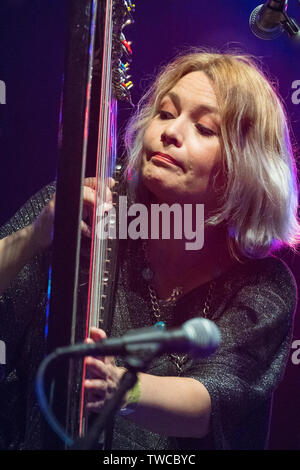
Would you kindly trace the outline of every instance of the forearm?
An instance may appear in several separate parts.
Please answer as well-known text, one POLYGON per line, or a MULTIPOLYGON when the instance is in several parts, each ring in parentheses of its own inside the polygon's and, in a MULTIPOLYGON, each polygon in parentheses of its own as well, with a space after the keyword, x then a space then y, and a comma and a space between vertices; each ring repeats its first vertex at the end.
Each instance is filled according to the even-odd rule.
POLYGON ((139 373, 140 389, 139 399, 137 404, 133 405, 134 411, 127 415, 128 419, 152 431, 166 436, 202 438, 209 432, 211 408, 210 396, 207 390, 201 383, 194 379, 181 377, 161 377, 139 373))
POLYGON ((0 241, 0 295, 7 288, 10 283, 17 275, 23 267, 38 251, 38 247, 34 240, 34 225, 30 225, 16 232, 1 240, 0 241))

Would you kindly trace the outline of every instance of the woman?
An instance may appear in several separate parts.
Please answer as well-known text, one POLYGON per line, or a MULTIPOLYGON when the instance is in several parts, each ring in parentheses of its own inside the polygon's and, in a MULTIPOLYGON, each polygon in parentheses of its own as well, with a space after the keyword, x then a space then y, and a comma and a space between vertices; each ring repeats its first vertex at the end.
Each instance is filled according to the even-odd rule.
MULTIPOLYGON (((222 334, 222 343, 216 354, 206 359, 195 360, 183 355, 165 355, 154 360, 146 373, 140 373, 137 385, 127 394, 114 426, 113 449, 262 449, 266 441, 272 394, 283 373, 288 354, 292 328, 292 318, 296 303, 296 285, 287 265, 270 254, 284 244, 294 250, 299 240, 296 171, 283 108, 271 85, 250 59, 244 56, 213 54, 200 52, 182 56, 165 68, 142 101, 128 128, 127 139, 132 177, 128 192, 132 201, 146 204, 149 210, 155 204, 178 205, 183 210, 187 204, 196 209, 198 204, 205 204, 204 247, 199 250, 186 250, 187 234, 180 239, 171 232, 169 239, 128 240, 120 242, 121 246, 111 331, 91 330, 91 342, 103 338, 107 335, 120 336, 130 329, 153 325, 161 321, 168 327, 178 326, 194 316, 206 316, 217 324, 222 334)), ((20 276, 21 288, 6 291, 6 304, 13 298, 13 305, 25 297, 26 271, 35 273, 40 288, 28 303, 40 306, 29 319, 23 315, 19 324, 26 319, 25 364, 18 365, 23 371, 41 358, 37 344, 43 333, 42 312, 45 306, 45 282, 41 259, 33 258, 30 269, 25 267, 20 276)), ((98 412, 117 387, 124 372, 124 363, 118 358, 87 358, 88 377, 85 383, 87 410, 98 412)), ((27 404, 27 427, 25 431, 25 448, 36 448, 40 430, 36 408, 31 398, 27 404)), ((49 247, 52 211, 47 206, 34 224, 34 234, 38 233, 38 247, 49 247), (40 227, 50 227, 44 232, 40 227)), ((17 329, 11 341, 18 344, 25 337, 17 329)), ((45 205, 54 191, 52 187, 41 205, 45 205)), ((28 208, 31 222, 37 214, 28 208)), ((9 428, 10 435, 16 432, 17 424, 9 428)), ((13 223, 1 233, 8 235, 13 223)), ((6 411, 17 407, 6 404, 6 411)), ((90 204, 94 198, 89 191, 90 204)))
MULTIPOLYGON (((141 104, 131 122, 127 135, 129 166, 134 173, 133 195, 136 201, 152 204, 204 204, 205 211, 204 247, 199 251, 186 250, 186 238, 150 239, 142 243, 131 241, 121 264, 112 334, 123 334, 127 329, 153 325, 158 319, 170 326, 181 324, 190 317, 205 314, 219 326, 224 341, 216 354, 206 360, 189 360, 185 357, 166 356, 155 361, 147 373, 140 373, 138 383, 125 399, 121 413, 127 417, 118 418, 115 428, 114 448, 179 448, 255 449, 265 447, 272 393, 283 372, 288 353, 296 294, 295 282, 287 267, 270 253, 284 245, 294 248, 299 240, 299 223, 297 219, 297 193, 296 172, 285 115, 279 99, 271 85, 250 59, 244 56, 203 53, 193 53, 178 58, 163 70, 141 104)), ((85 384, 88 410, 98 412, 117 387, 125 369, 112 358, 88 358, 89 377, 85 384)), ((92 340, 104 338, 106 333, 94 328, 91 333, 92 340)))

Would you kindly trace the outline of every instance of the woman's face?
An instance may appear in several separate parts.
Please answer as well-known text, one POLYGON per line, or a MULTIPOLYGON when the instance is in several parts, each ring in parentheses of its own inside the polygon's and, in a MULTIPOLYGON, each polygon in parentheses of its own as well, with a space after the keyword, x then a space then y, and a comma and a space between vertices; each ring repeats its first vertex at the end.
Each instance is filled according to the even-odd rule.
POLYGON ((155 116, 149 124, 145 132, 143 145, 142 168, 141 172, 143 183, 154 196, 157 202, 165 202, 170 204, 175 202, 186 203, 205 203, 205 211, 216 207, 216 195, 213 189, 213 178, 221 164, 221 153, 219 119, 216 96, 210 81, 204 72, 197 71, 188 74, 181 78, 171 90, 162 99, 155 116))

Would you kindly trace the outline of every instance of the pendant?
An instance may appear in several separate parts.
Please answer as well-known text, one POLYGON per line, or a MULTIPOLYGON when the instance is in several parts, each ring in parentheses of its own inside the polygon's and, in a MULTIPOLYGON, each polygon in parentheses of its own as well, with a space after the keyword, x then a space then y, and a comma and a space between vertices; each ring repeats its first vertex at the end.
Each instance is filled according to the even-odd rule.
POLYGON ((188 359, 188 355, 187 354, 183 355, 170 354, 169 357, 176 367, 179 375, 181 375, 184 364, 186 363, 188 359))
POLYGON ((154 327, 158 328, 159 329, 164 330, 166 327, 166 325, 164 321, 159 321, 155 323, 154 327))

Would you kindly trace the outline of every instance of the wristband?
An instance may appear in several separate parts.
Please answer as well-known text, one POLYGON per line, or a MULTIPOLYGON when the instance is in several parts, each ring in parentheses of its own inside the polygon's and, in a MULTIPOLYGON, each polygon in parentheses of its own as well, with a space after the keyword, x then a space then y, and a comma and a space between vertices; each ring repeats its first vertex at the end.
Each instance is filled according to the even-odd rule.
POLYGON ((137 381, 133 387, 127 392, 126 403, 119 411, 120 415, 125 416, 130 414, 134 412, 138 404, 141 394, 141 386, 139 376, 137 380, 137 381))

